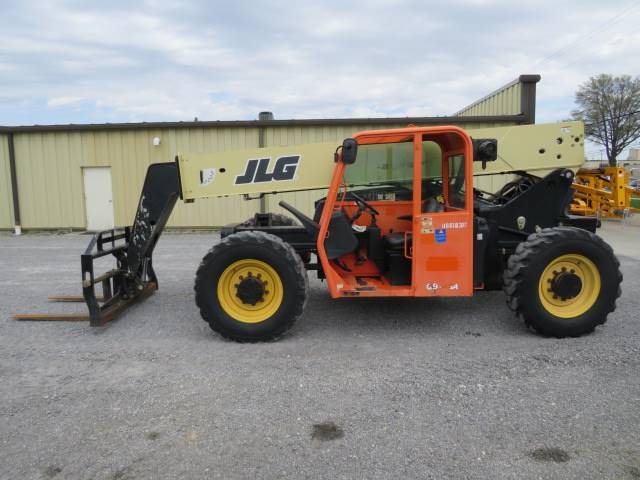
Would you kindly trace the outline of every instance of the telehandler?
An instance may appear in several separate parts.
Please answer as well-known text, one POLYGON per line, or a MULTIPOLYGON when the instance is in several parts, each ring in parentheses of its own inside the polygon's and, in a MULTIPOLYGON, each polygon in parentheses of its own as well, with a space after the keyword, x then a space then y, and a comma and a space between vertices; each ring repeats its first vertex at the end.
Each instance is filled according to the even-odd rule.
POLYGON ((178 197, 186 201, 215 196, 264 194, 329 187, 326 196, 317 200, 312 218, 283 200, 278 204, 293 217, 268 213, 222 228, 220 241, 204 256, 195 276, 195 301, 204 320, 220 335, 239 342, 271 341, 285 334, 303 312, 308 296, 307 271, 315 271, 327 284, 331 297, 436 297, 471 296, 477 290, 504 289, 508 307, 538 333, 558 337, 573 337, 592 332, 614 310, 622 279, 618 261, 610 246, 595 234, 597 218, 568 215, 575 171, 583 161, 583 126, 579 123, 522 126, 467 131, 455 126, 413 127, 359 132, 336 149, 323 144, 200 155, 179 154, 174 162, 149 165, 133 226, 97 233, 82 257, 83 294, 92 327, 104 324, 132 303, 153 293, 158 287, 151 255, 178 197), (478 179, 485 173, 513 174, 513 179, 494 194, 474 188, 474 174, 478 179), (102 275, 94 276, 93 259, 113 254, 118 267, 102 275), (513 169, 523 161, 532 167, 526 172, 513 169), (530 173, 541 165, 546 169, 544 176, 530 173), (99 302, 94 287, 102 283, 102 297, 99 302), (483 171, 490 164, 499 166, 483 171))

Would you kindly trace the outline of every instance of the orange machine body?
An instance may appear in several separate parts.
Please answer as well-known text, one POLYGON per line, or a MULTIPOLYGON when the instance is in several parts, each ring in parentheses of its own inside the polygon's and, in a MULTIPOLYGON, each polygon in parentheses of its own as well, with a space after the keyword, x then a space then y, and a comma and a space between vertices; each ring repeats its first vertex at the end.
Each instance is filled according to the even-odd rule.
MULTIPOLYGON (((380 214, 375 218, 383 236, 392 233, 404 235, 404 257, 411 260, 411 285, 392 285, 379 270, 374 262, 355 253, 346 254, 336 262, 329 260, 324 246, 332 213, 340 208, 350 215, 358 208, 354 202, 343 200, 346 189, 344 182, 345 169, 351 168, 340 161, 337 162, 320 220, 320 230, 317 243, 318 256, 328 283, 330 293, 333 298, 359 296, 363 297, 404 296, 426 297, 437 296, 471 296, 474 290, 473 277, 473 146, 471 138, 464 130, 454 126, 412 127, 402 129, 365 131, 354 136, 358 146, 411 141, 413 145, 413 197, 411 201, 380 200, 369 202, 380 214), (423 150, 426 140, 439 146, 442 158, 431 161, 441 161, 443 211, 424 213, 422 209, 423 150), (464 191, 464 208, 457 208, 449 205, 449 157, 464 155, 465 186, 464 191)), ((359 225, 366 226, 370 220, 370 215, 365 213, 357 220, 359 225)))

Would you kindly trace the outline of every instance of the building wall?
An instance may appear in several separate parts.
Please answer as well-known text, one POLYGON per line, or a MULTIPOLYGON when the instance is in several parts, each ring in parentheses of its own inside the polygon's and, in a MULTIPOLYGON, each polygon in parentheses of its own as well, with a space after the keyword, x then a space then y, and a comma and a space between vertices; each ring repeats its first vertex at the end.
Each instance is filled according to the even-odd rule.
MULTIPOLYGON (((130 225, 136 209, 146 170, 151 163, 172 161, 178 152, 214 152, 257 147, 259 143, 259 127, 201 128, 185 128, 78 131, 15 132, 14 138, 21 219, 23 229, 84 229, 86 225, 82 168, 94 166, 111 166, 115 226, 130 225), (154 136, 161 139, 160 146, 152 146, 154 136)), ((202 199, 190 204, 178 202, 169 222, 169 227, 213 227, 248 218, 260 209, 260 200, 245 200, 240 197, 202 199)), ((332 141, 338 145, 346 138, 359 131, 380 128, 390 128, 406 126, 402 123, 380 126, 365 123, 354 125, 264 127, 265 146, 281 146, 332 141)), ((0 228, 13 229, 13 220, 7 142, 5 134, 0 136, 0 183, 3 187, 0 196, 0 228)), ((283 211, 277 204, 283 198, 307 213, 311 213, 316 199, 324 195, 324 190, 271 195, 267 197, 268 211, 283 211)), ((464 128, 480 128, 499 124, 466 124, 464 128)), ((333 166, 333 158, 327 158, 328 168, 333 166)))
MULTIPOLYGON (((21 222, 24 229, 82 229, 86 227, 83 175, 83 168, 94 166, 111 167, 114 215, 116 227, 131 224, 138 202, 146 170, 151 163, 172 161, 177 153, 208 153, 259 147, 261 135, 265 146, 282 146, 320 142, 335 142, 337 146, 346 138, 359 131, 372 129, 402 127, 410 123, 422 125, 420 120, 429 124, 455 123, 455 117, 418 118, 394 119, 322 120, 243 122, 194 122, 158 124, 27 127, 0 127, 0 229, 13 229, 12 197, 6 132, 13 131, 14 139, 21 222), (161 137, 160 146, 152 146, 153 137, 161 137)), ((535 83, 541 78, 536 75, 522 75, 517 79, 456 113, 462 127, 469 129, 535 122, 535 83), (475 116, 488 118, 468 119, 475 116)), ((190 204, 178 203, 168 223, 169 227, 214 227, 248 218, 260 209, 260 200, 243 200, 240 196, 200 200, 190 204)), ((277 201, 284 199, 308 214, 312 213, 314 201, 325 194, 324 190, 271 195, 266 198, 267 211, 281 211, 277 201)), ((510 176, 478 178, 476 186, 487 191, 496 191, 510 176)), ((333 159, 327 158, 327 168, 332 168, 333 159)))
MULTIPOLYGON (((148 165, 152 163, 171 161, 179 151, 204 152, 222 151, 256 146, 258 141, 258 128, 237 128, 207 129, 193 129, 134 130, 62 132, 31 132, 14 134, 21 217, 23 228, 84 228, 86 224, 82 167, 109 166, 112 174, 114 215, 116 226, 129 225, 133 218, 148 165), (151 140, 157 136, 161 138, 161 146, 154 147, 151 140)), ((206 200, 192 204, 177 204, 169 225, 180 226, 196 226, 217 225, 232 221, 243 211, 255 210, 258 206, 257 202, 240 202, 236 199, 225 198, 206 200)), ((2 227, 11 227, 13 222, 9 219, 2 227)))

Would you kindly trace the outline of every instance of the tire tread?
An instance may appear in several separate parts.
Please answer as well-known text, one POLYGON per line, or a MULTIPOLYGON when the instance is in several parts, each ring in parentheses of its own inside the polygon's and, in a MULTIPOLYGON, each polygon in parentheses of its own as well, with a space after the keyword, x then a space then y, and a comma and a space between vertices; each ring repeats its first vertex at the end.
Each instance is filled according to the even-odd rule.
POLYGON ((579 239, 594 243, 606 251, 613 261, 617 273, 616 278, 618 285, 617 294, 613 300, 606 308, 606 313, 598 323, 603 325, 606 321, 608 314, 614 311, 616 307, 616 301, 621 295, 620 284, 623 278, 620 268, 620 263, 613 251, 612 247, 596 234, 579 228, 562 226, 544 229, 531 235, 523 242, 518 245, 514 253, 509 257, 506 268, 503 273, 503 290, 506 296, 507 306, 530 328, 542 335, 560 338, 567 336, 577 337, 593 332, 595 327, 586 330, 574 335, 564 335, 553 332, 546 328, 529 315, 523 308, 522 295, 523 297, 522 285, 531 261, 547 247, 552 244, 564 240, 579 239))
POLYGON ((302 261, 291 246, 278 237, 261 231, 244 231, 227 236, 211 248, 203 258, 196 273, 194 287, 197 306, 203 319, 207 322, 212 329, 225 338, 242 343, 251 343, 277 340, 287 333, 302 314, 307 303, 309 287, 307 274, 302 261), (206 307, 200 300, 198 293, 200 286, 205 280, 205 269, 218 258, 223 251, 234 246, 247 244, 268 245, 268 247, 284 257, 289 265, 293 266, 296 275, 301 281, 290 287, 297 289, 294 293, 296 301, 293 313, 273 331, 266 335, 259 338, 244 336, 227 330, 211 319, 207 320, 206 307))

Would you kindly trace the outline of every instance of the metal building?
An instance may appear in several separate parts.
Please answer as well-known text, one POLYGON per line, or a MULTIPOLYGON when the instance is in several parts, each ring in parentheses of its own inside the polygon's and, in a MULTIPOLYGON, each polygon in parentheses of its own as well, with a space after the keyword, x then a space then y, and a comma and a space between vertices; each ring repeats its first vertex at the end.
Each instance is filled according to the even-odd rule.
MULTIPOLYGON (((254 121, 209 121, 70 125, 0 126, 0 229, 86 229, 112 222, 114 226, 130 225, 133 217, 147 166, 152 163, 171 161, 178 152, 201 153, 270 146, 283 146, 307 143, 335 141, 337 146, 345 138, 361 130, 398 127, 414 124, 418 126, 452 124, 470 129, 475 128, 535 123, 536 84, 540 79, 540 75, 522 75, 517 79, 449 117, 425 117, 277 120, 267 114, 254 121)), ((172 227, 211 227, 245 219, 258 210, 276 211, 278 198, 284 198, 310 212, 314 200, 323 195, 321 191, 291 193, 245 201, 239 198, 219 198, 202 200, 191 204, 178 204, 169 222, 172 227)))

